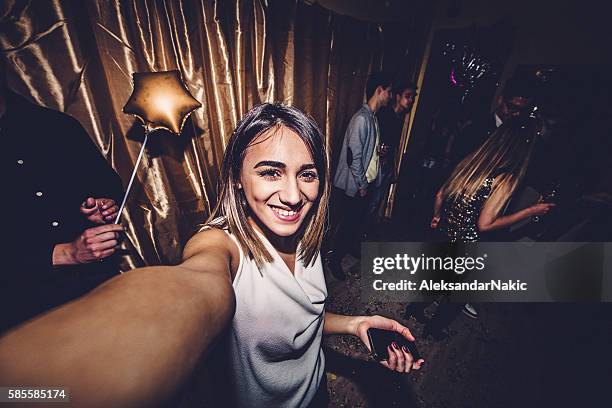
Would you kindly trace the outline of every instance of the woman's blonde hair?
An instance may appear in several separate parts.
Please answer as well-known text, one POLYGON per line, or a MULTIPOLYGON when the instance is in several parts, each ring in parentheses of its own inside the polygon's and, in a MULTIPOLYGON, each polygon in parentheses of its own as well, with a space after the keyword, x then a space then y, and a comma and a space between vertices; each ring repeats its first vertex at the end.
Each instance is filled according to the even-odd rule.
POLYGON ((501 200, 494 210, 496 214, 500 213, 506 202, 510 198, 525 175, 533 149, 535 139, 539 134, 541 127, 540 121, 534 118, 514 119, 505 122, 493 132, 482 146, 463 160, 456 168, 441 189, 444 198, 453 201, 465 197, 472 197, 484 183, 485 179, 499 173, 500 175, 493 186, 491 193, 501 191, 506 200, 501 200))
POLYGON ((299 257, 305 265, 309 265, 315 261, 320 250, 327 218, 327 208, 329 197, 329 163, 328 154, 321 130, 315 120, 295 107, 266 103, 255 107, 244 116, 232 134, 225 151, 220 174, 218 202, 204 226, 227 229, 236 237, 243 252, 254 259, 259 268, 273 259, 247 218, 249 209, 243 192, 239 187, 241 169, 247 150, 259 135, 275 127, 284 126, 294 131, 304 142, 312 157, 319 176, 319 195, 317 201, 306 217, 299 231, 299 257))

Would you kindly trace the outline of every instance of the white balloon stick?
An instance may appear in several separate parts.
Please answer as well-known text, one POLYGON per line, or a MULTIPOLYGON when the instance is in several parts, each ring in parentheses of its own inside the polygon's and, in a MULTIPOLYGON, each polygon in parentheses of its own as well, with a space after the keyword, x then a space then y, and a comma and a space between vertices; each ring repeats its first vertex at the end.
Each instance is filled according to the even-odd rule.
POLYGON ((136 162, 129 182, 122 202, 117 215, 116 219, 114 223, 119 225, 120 218, 123 210, 127 201, 128 196, 136 174, 145 148, 150 131, 145 126, 145 136, 136 162))

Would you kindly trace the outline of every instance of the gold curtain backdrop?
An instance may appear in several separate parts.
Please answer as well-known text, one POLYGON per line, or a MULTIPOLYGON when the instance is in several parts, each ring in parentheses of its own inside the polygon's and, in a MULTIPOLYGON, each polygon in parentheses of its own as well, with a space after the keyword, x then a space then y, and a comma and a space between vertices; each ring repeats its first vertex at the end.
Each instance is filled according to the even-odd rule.
MULTIPOLYGON (((183 245, 206 218, 216 199, 216 184, 225 144, 237 122, 245 112, 258 103, 278 101, 300 107, 316 119, 327 134, 327 142, 337 155, 347 121, 363 101, 364 84, 370 71, 382 68, 400 70, 406 79, 414 78, 421 55, 427 17, 408 16, 405 22, 377 24, 335 14, 318 5, 289 0, 183 1, 126 1, 110 0, 64 1, 56 0, 28 1, 8 0, 0 5, 0 44, 6 61, 9 87, 38 104, 68 113, 78 119, 126 185, 141 146, 144 131, 135 118, 121 112, 132 90, 131 73, 179 69, 188 90, 204 105, 192 114, 180 137, 162 131, 152 134, 132 189, 124 216, 128 226, 127 254, 123 268, 179 261, 183 245)), ((54 135, 60 144, 62 135, 54 135)))

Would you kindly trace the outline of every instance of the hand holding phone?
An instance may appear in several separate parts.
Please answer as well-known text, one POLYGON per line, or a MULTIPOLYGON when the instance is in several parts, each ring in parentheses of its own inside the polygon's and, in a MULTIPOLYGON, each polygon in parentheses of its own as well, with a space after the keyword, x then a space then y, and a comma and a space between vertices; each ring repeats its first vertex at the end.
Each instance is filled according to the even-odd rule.
POLYGON ((409 329, 397 321, 383 316, 375 315, 373 316, 359 316, 353 320, 359 322, 354 328, 353 333, 359 337, 372 354, 379 362, 383 366, 388 369, 400 373, 408 373, 412 370, 419 370, 424 362, 414 344, 414 338, 409 329))
POLYGON ((373 357, 378 361, 386 360, 388 356, 387 347, 391 347, 392 343, 395 342, 399 348, 406 347, 415 361, 416 361, 422 358, 415 343, 407 340, 397 332, 393 331, 374 328, 369 328, 367 332, 372 354, 373 357))

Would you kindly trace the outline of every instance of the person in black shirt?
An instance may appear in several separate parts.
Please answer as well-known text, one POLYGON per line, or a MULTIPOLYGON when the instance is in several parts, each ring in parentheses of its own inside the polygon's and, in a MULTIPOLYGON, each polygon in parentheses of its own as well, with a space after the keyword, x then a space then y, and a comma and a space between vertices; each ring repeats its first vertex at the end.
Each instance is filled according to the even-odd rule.
POLYGON ((409 82, 394 86, 393 90, 394 96, 392 100, 392 104, 382 108, 377 113, 377 118, 380 130, 380 170, 382 174, 382 181, 381 185, 373 189, 369 198, 369 219, 374 226, 378 220, 377 213, 380 207, 381 203, 388 191, 389 187, 396 179, 396 167, 395 165, 403 128, 405 115, 410 111, 414 103, 417 86, 409 82))
POLYGON ((481 146, 492 133, 496 129, 503 123, 511 119, 529 115, 534 105, 535 84, 531 81, 519 77, 507 80, 502 92, 497 101, 497 106, 493 112, 472 112, 467 114, 467 118, 460 123, 458 132, 449 139, 445 148, 446 158, 450 165, 449 170, 452 171, 462 160, 481 146))
POLYGON ((102 156, 80 124, 68 115, 32 104, 8 89, 1 74, 0 83, 0 133, 3 141, 2 160, 6 166, 4 196, 7 203, 5 217, 5 258, 3 270, 0 274, 0 333, 38 314, 76 298, 118 273, 118 264, 112 256, 117 250, 123 226, 112 224, 118 212, 117 201, 121 199, 123 192, 121 180, 102 156))

